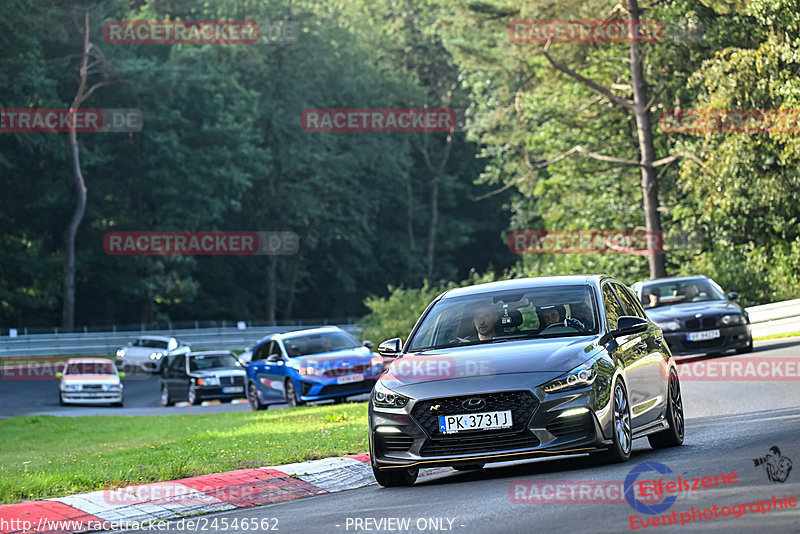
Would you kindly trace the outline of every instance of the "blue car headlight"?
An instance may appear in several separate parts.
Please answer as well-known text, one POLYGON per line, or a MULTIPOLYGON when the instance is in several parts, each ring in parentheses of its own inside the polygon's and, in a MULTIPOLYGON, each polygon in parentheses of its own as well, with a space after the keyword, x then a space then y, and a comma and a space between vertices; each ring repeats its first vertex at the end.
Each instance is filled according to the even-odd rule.
POLYGON ((382 385, 379 381, 375 386, 372 393, 372 402, 374 406, 388 408, 401 408, 405 406, 410 399, 409 398, 398 394, 382 385))
POLYGON ((553 393, 590 386, 597 377, 597 368, 595 360, 583 364, 575 368, 562 377, 552 380, 541 386, 546 393, 553 393))

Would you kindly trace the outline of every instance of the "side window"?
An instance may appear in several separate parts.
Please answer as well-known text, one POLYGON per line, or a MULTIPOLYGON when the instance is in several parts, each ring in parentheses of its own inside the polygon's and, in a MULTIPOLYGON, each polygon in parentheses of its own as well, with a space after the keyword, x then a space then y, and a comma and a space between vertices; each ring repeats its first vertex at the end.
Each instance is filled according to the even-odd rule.
POLYGON ((267 352, 270 348, 273 342, 265 342, 261 344, 257 347, 253 353, 251 360, 253 362, 261 360, 266 360, 269 353, 267 352))
POLYGON ((267 357, 274 356, 272 355, 277 355, 282 357, 282 353, 279 345, 277 341, 272 341, 269 345, 268 353, 267 357))
POLYGON ((602 292, 603 304, 608 325, 610 329, 615 329, 617 326, 617 321, 619 317, 625 315, 622 307, 616 297, 609 283, 603 285, 602 292))
POLYGON ((144 345, 144 340, 140 339, 137 339, 133 344, 133 346, 138 347, 140 347, 144 345))
POLYGON ((181 373, 184 371, 185 363, 185 355, 181 354, 173 357, 170 363, 168 368, 171 373, 181 373))
POLYGON ((642 318, 646 318, 642 307, 638 300, 629 289, 619 284, 614 284, 614 287, 623 305, 625 315, 632 316, 637 316, 642 318))

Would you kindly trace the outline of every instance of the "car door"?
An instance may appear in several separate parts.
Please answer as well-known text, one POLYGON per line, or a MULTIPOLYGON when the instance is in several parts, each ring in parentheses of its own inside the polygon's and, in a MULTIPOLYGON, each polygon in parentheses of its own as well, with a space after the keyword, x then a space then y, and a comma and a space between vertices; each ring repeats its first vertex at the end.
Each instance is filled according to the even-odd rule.
POLYGON ((185 355, 181 354, 172 357, 169 362, 165 374, 165 380, 171 399, 185 399, 187 394, 187 389, 184 388, 184 382, 186 359, 185 355))
MULTIPOLYGON (((620 336, 610 343, 614 347, 613 352, 622 363, 625 370, 625 376, 626 386, 631 407, 632 424, 634 428, 644 423, 641 414, 641 406, 650 399, 647 383, 647 373, 639 366, 640 354, 641 333, 627 336, 620 336)), ((629 315, 621 303, 611 282, 607 281, 601 285, 602 298, 605 316, 609 329, 617 329, 617 319, 621 316, 629 315)))
MULTIPOLYGON (((665 360, 664 356, 665 352, 662 346, 663 338, 659 329, 654 323, 648 320, 648 330, 630 337, 636 360, 636 369, 642 372, 642 384, 643 402, 637 406, 632 403, 632 416, 641 418, 641 423, 646 423, 657 419, 663 411, 666 401, 664 379, 665 360)), ((614 282, 613 286, 621 302, 626 315, 639 317, 647 319, 643 308, 633 292, 629 288, 614 282)))
POLYGON ((285 401, 285 396, 283 380, 285 373, 282 358, 280 369, 276 361, 271 361, 270 356, 275 360, 276 352, 280 356, 281 350, 276 341, 270 340, 262 343, 255 348, 250 365, 248 367, 248 375, 252 377, 262 394, 262 400, 266 403, 281 403, 285 401))

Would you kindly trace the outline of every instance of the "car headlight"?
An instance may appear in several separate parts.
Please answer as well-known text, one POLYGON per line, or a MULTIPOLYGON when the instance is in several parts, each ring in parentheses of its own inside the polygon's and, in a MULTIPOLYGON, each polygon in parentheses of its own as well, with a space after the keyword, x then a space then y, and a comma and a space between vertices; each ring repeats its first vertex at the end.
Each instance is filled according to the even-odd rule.
POLYGON ((103 391, 119 391, 122 387, 118 384, 106 384, 102 386, 103 391))
POLYGON ((74 392, 81 391, 82 387, 82 385, 78 384, 63 384, 61 387, 62 391, 74 392))
POLYGON ((551 381, 541 386, 547 393, 552 393, 589 386, 593 383, 597 376, 596 363, 593 361, 578 366, 562 377, 551 381))
POLYGON ((220 382, 219 377, 215 376, 209 376, 207 377, 197 378, 197 384, 203 386, 219 386, 220 382))
POLYGON ((410 399, 409 398, 398 394, 387 388, 379 382, 375 385, 372 394, 372 404, 377 407, 394 408, 401 408, 405 406, 410 399))
POLYGON ((721 318, 721 322, 725 325, 734 324, 742 324, 746 322, 742 314, 732 314, 730 315, 726 315, 721 318))
POLYGON ((123 349, 118 349, 116 352, 116 356, 120 358, 124 358, 125 354, 125 350, 123 349))
POLYGON ((680 325, 678 321, 672 320, 674 321, 660 322, 655 323, 664 331, 675 331, 680 329, 680 325))
POLYGON ((159 352, 153 352, 155 353, 151 353, 149 357, 152 360, 157 360, 163 357, 163 353, 159 352))

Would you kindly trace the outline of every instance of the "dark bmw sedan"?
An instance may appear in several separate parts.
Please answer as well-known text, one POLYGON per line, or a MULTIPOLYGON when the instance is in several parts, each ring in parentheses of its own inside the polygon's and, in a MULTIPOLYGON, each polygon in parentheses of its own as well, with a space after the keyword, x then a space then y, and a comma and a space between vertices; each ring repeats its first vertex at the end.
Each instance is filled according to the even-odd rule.
POLYGON ((246 373, 241 363, 235 355, 228 351, 206 351, 171 356, 166 364, 161 367, 161 401, 164 406, 170 405, 177 401, 187 401, 192 404, 198 404, 205 400, 229 400, 245 397, 245 379, 246 373))
POLYGON ((676 365, 658 326, 647 318, 641 304, 630 289, 607 275, 519 279, 449 290, 438 297, 421 316, 404 346, 398 338, 381 343, 379 353, 398 357, 376 383, 369 404, 370 451, 375 479, 383 486, 413 485, 420 467, 451 466, 458 470, 481 469, 486 463, 567 454, 591 454, 603 462, 628 461, 634 439, 646 436, 653 447, 679 446, 684 440, 684 415, 676 365))
POLYGON ((676 355, 685 355, 710 353, 714 354, 734 350, 738 353, 752 352, 753 344, 748 313, 734 301, 739 297, 735 292, 725 294, 719 285, 705 276, 690 276, 637 282, 631 287, 644 305, 648 317, 659 325, 672 352, 676 355))

